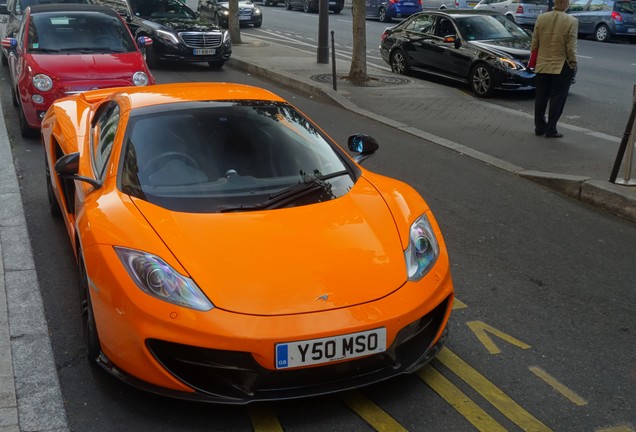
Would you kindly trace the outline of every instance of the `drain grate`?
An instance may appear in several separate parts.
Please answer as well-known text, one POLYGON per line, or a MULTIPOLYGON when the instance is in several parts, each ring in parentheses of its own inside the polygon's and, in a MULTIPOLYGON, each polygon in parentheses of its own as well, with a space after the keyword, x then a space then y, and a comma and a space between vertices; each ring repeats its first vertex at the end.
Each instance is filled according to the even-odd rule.
MULTIPOLYGON (((369 80, 360 82, 361 81, 352 81, 347 78, 347 76, 339 75, 337 78, 337 86, 342 86, 340 85, 356 87, 381 87, 397 85, 403 85, 411 83, 409 79, 397 76, 381 76, 369 75, 369 80)), ((332 74, 320 74, 318 75, 314 75, 310 77, 313 81, 332 84, 332 74)))

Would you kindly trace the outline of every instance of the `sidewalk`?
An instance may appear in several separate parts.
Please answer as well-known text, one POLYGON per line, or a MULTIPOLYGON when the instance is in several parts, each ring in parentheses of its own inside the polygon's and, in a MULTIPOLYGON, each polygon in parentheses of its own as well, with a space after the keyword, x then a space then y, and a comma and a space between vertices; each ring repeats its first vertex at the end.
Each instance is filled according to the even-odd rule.
MULTIPOLYGON (((332 65, 316 63, 316 55, 242 35, 244 44, 233 46, 233 57, 227 65, 282 84, 289 88, 330 99, 349 110, 502 169, 537 182, 636 222, 636 187, 612 185, 608 181, 620 139, 561 123, 558 128, 566 135, 562 140, 551 140, 534 136, 532 116, 473 98, 454 88, 372 70, 368 73, 378 79, 369 87, 356 87, 338 78, 338 91, 333 91, 331 79, 332 65)), ((32 255, 9 141, 0 107, 0 264, 0 432, 46 431, 61 432, 69 430, 51 347, 32 255)), ((338 60, 337 77, 345 76, 348 72, 349 62, 338 60)))
MULTIPOLYGON (((255 38, 242 33, 243 44, 233 46, 233 55, 227 66, 246 71, 260 77, 315 96, 326 97, 346 109, 510 172, 537 182, 632 221, 636 221, 636 187, 612 184, 609 179, 621 139, 576 126, 559 123, 559 129, 565 136, 559 140, 534 136, 533 116, 475 98, 453 87, 436 84, 422 79, 406 77, 369 68, 368 74, 377 80, 368 86, 354 86, 341 77, 348 75, 350 62, 336 59, 337 92, 333 90, 332 64, 317 64, 317 54, 255 38)), ((624 162, 617 179, 624 179, 624 162)), ((636 168, 632 168, 631 176, 636 178, 636 168)))

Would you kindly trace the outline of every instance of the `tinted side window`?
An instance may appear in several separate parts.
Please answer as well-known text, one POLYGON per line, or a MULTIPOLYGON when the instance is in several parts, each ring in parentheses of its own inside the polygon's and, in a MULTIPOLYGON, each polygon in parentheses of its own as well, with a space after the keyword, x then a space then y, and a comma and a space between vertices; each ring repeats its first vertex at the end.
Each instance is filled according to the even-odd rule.
POLYGON ((614 3, 614 10, 618 12, 627 13, 636 13, 636 2, 630 1, 619 1, 614 3))
POLYGON ((117 131, 120 117, 120 111, 119 107, 116 103, 113 102, 101 107, 93 122, 93 126, 91 130, 91 143, 94 171, 97 178, 103 178, 105 168, 110 156, 117 131))
POLYGON ((416 32, 427 33, 431 33, 433 25, 433 20, 434 22, 433 16, 429 15, 420 15, 411 21, 405 28, 407 30, 416 32))

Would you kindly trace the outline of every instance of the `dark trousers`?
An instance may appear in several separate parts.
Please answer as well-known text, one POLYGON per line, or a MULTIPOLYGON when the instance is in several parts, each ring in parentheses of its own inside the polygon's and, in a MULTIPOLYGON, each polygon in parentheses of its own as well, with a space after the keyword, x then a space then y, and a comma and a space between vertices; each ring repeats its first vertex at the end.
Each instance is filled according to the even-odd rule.
POLYGON ((551 134, 557 133, 557 123, 563 111, 568 94, 572 79, 574 76, 574 71, 566 62, 560 74, 553 74, 537 73, 535 85, 535 132, 551 134), (547 123, 545 115, 549 102, 549 111, 547 123))

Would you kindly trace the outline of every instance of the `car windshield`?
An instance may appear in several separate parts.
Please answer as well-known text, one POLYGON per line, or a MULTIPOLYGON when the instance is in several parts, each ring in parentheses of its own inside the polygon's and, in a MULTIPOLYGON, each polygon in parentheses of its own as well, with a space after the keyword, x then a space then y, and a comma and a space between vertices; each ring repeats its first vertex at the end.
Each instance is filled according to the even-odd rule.
POLYGON ((205 212, 245 211, 256 209, 289 207, 331 200, 346 194, 355 181, 354 171, 345 162, 344 154, 304 117, 288 104, 257 101, 242 102, 209 102, 174 104, 153 109, 147 108, 132 114, 127 127, 119 187, 125 193, 174 211, 205 212))
POLYGON ((144 18, 150 18, 155 19, 159 18, 182 19, 192 19, 196 18, 195 12, 190 9, 185 3, 178 0, 131 0, 131 6, 135 15, 144 18))
POLYGON ((471 15, 467 16, 457 16, 455 20, 460 32, 465 39, 470 40, 497 40, 524 37, 529 37, 528 33, 508 18, 503 15, 471 15))
POLYGON ((135 51, 136 47, 127 28, 118 17, 100 13, 83 11, 73 12, 66 12, 33 14, 28 28, 28 52, 33 53, 47 54, 64 53, 122 53, 135 51))

